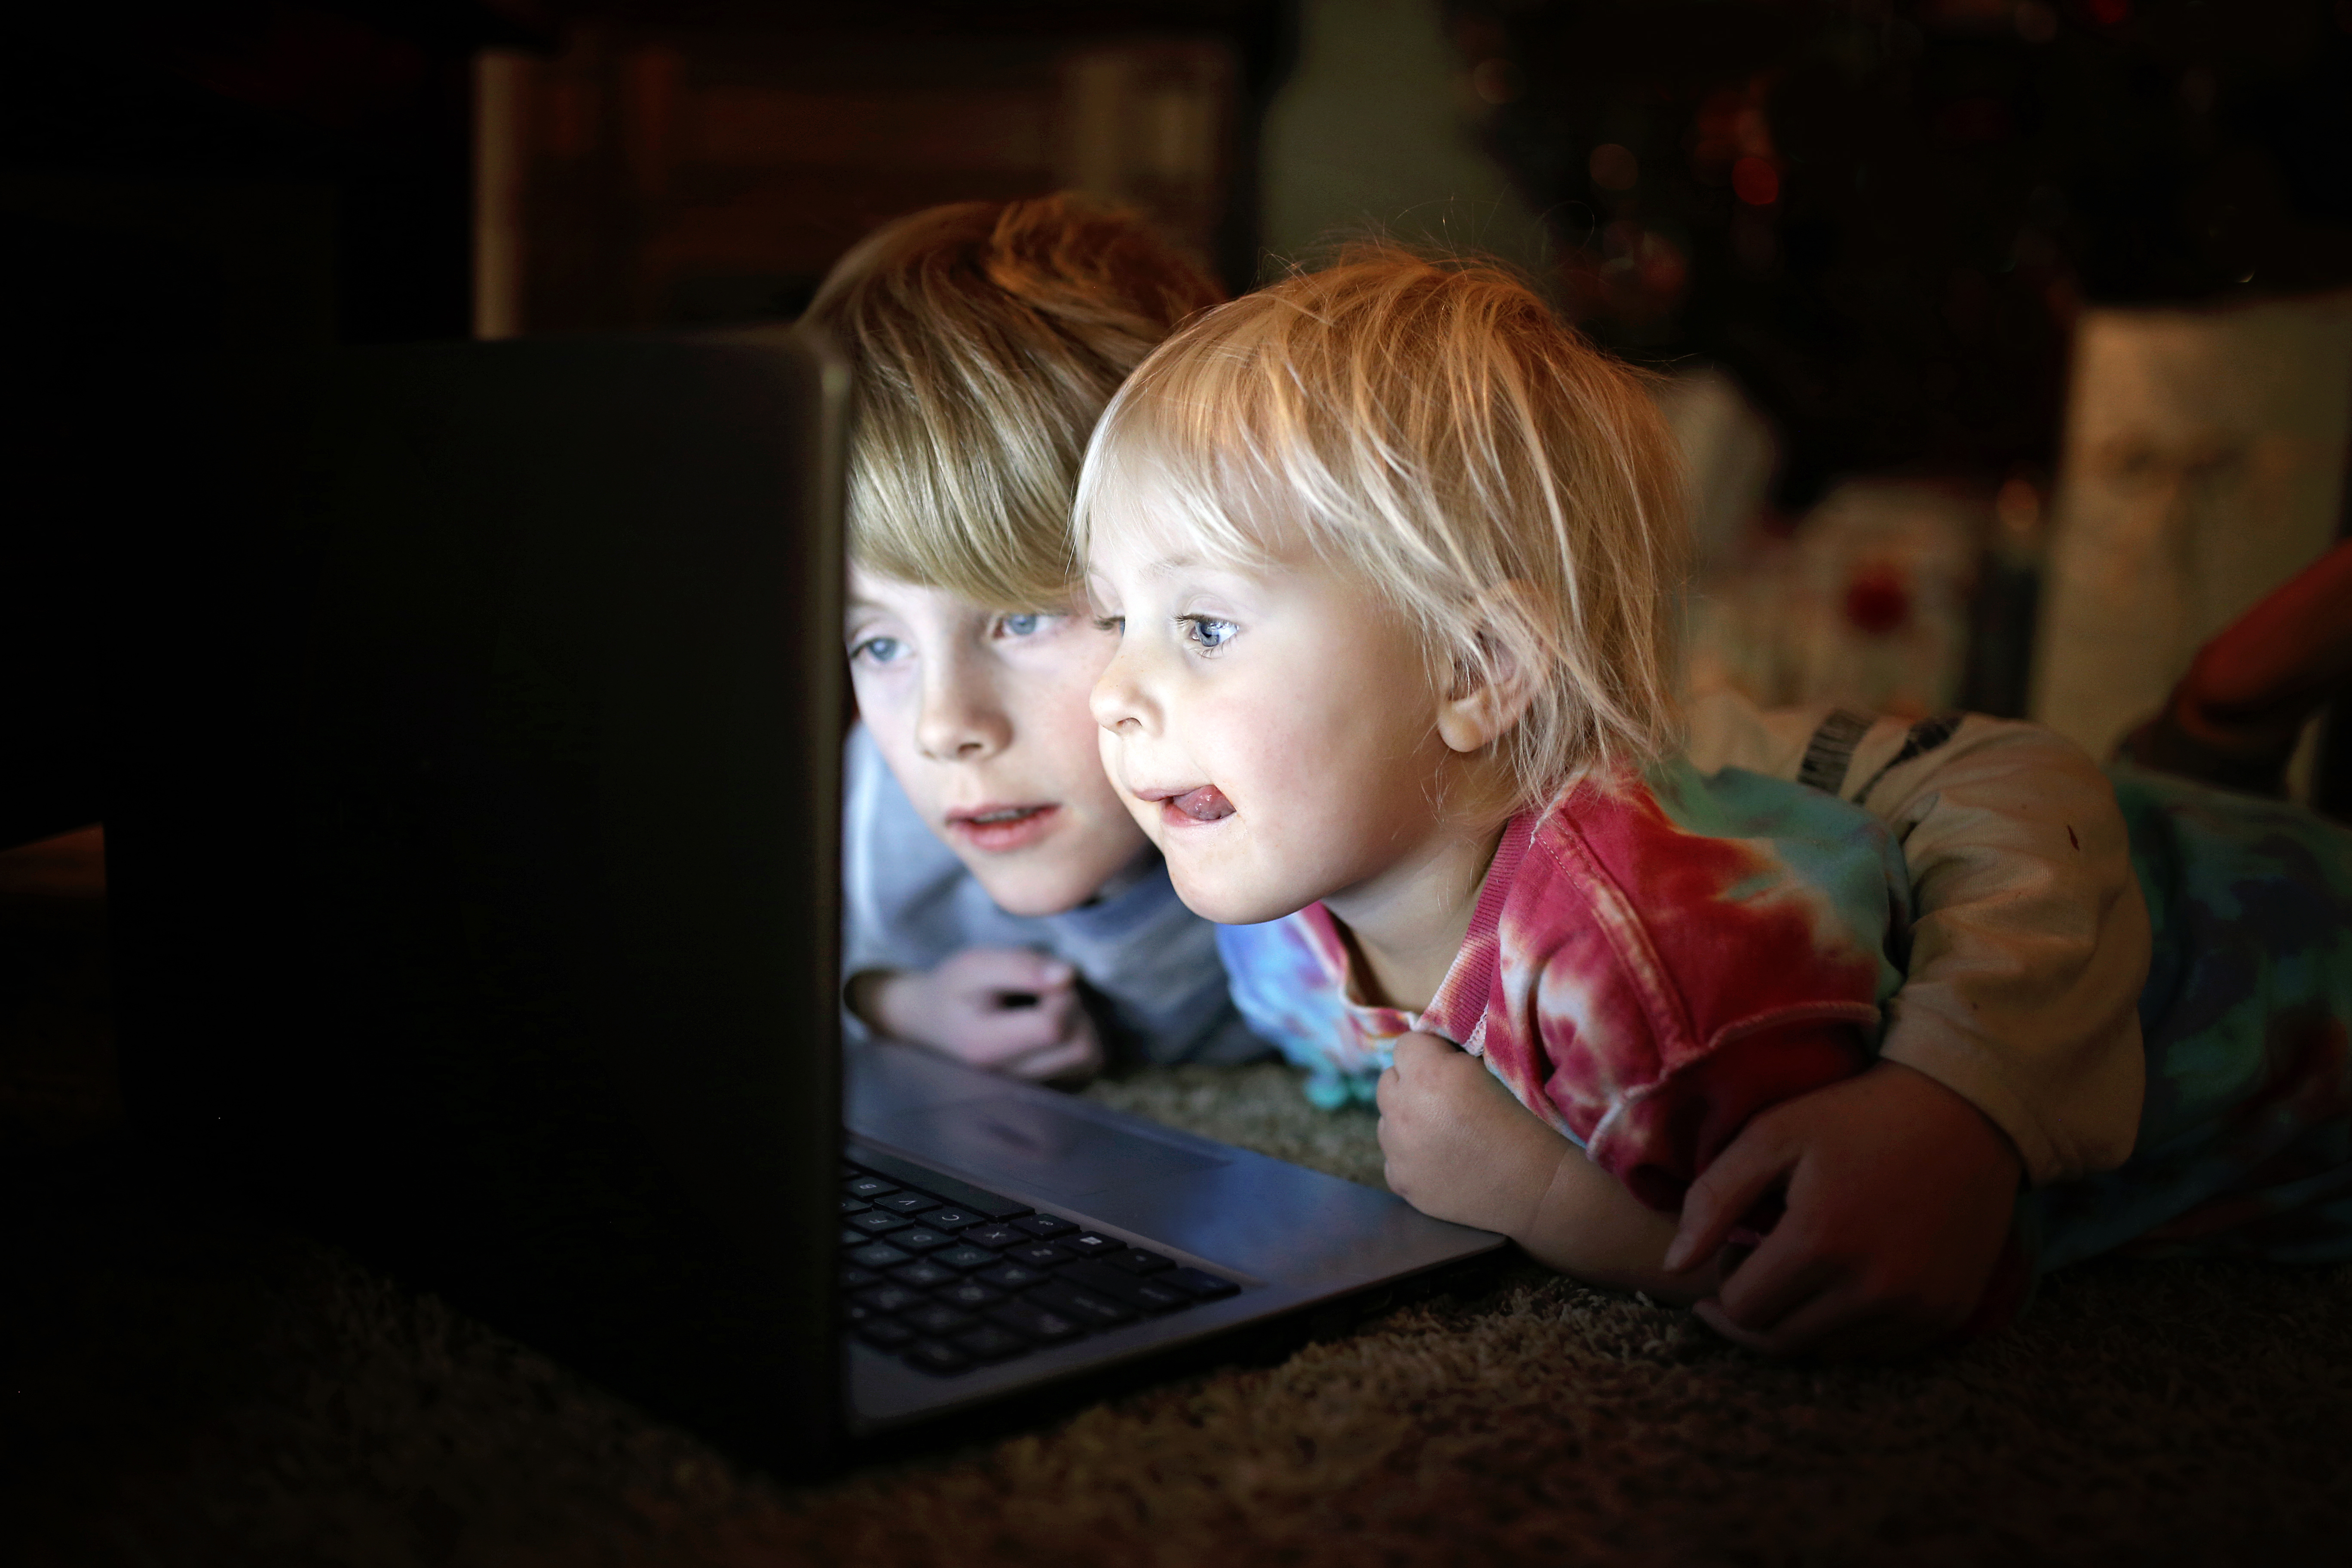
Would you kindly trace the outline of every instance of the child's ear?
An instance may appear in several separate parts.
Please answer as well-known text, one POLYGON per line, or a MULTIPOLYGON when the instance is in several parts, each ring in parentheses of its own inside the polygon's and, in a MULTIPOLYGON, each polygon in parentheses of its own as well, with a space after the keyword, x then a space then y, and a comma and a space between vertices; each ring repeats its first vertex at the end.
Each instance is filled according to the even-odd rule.
POLYGON ((1503 584, 1481 595, 1478 606, 1477 659, 1456 658, 1450 689, 1440 700, 1437 731, 1447 747, 1457 753, 1475 753, 1509 733, 1537 694, 1536 667, 1528 648, 1524 616, 1518 613, 1523 599, 1516 584, 1503 584))

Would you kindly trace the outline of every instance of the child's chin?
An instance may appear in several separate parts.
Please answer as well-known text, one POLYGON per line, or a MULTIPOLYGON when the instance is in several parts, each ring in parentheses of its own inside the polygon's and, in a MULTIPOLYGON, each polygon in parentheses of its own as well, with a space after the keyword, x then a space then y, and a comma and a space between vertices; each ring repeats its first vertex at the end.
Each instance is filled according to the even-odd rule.
POLYGON ((1223 883, 1201 884, 1171 866, 1171 878, 1180 899, 1192 911, 1214 923, 1228 925, 1252 925, 1277 920, 1306 906, 1303 901, 1288 900, 1262 889, 1240 888, 1223 883))
POLYGON ((967 860, 967 865, 992 902, 1006 913, 1019 917, 1034 918, 1061 914, 1086 903, 1097 889, 1084 877, 1025 874, 996 865, 976 867, 967 860))

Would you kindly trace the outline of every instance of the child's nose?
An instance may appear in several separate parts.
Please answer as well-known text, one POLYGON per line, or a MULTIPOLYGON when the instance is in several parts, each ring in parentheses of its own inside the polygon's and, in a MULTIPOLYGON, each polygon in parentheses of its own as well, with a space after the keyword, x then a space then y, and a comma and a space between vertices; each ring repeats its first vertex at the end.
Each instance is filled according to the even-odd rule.
POLYGON ((1011 739, 1011 725, 1000 704, 991 700, 987 692, 973 689, 968 681, 946 679, 926 686, 916 731, 917 743, 926 757, 941 762, 979 762, 1003 750, 1011 739))
POLYGON ((1123 645, 1106 668, 1090 693, 1090 710, 1101 728, 1116 732, 1146 727, 1148 705, 1136 677, 1135 656, 1123 645))

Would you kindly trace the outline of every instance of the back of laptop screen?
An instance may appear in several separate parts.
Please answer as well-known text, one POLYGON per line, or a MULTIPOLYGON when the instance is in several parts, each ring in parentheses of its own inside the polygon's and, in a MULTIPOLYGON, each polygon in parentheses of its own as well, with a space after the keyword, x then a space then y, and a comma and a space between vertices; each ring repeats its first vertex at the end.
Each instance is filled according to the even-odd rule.
POLYGON ((300 1217, 637 1398, 789 1468, 814 1459, 839 1408, 829 1289, 837 1134, 838 374, 805 342, 584 341, 351 352, 320 361, 166 374, 131 401, 154 459, 126 553, 121 745, 108 814, 126 1098, 142 1126, 231 1173, 300 1217))

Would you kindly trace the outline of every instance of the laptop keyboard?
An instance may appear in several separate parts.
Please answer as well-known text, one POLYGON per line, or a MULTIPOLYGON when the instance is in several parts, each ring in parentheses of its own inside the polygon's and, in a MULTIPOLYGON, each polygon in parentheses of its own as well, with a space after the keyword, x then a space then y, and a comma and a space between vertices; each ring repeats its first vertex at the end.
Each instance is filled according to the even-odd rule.
POLYGON ((1091 1231, 1071 1219, 1046 1213, 889 1156, 857 1150, 841 1170, 842 1280, 845 1321, 854 1335, 925 1372, 945 1376, 1238 1293, 1236 1282, 1091 1231))

